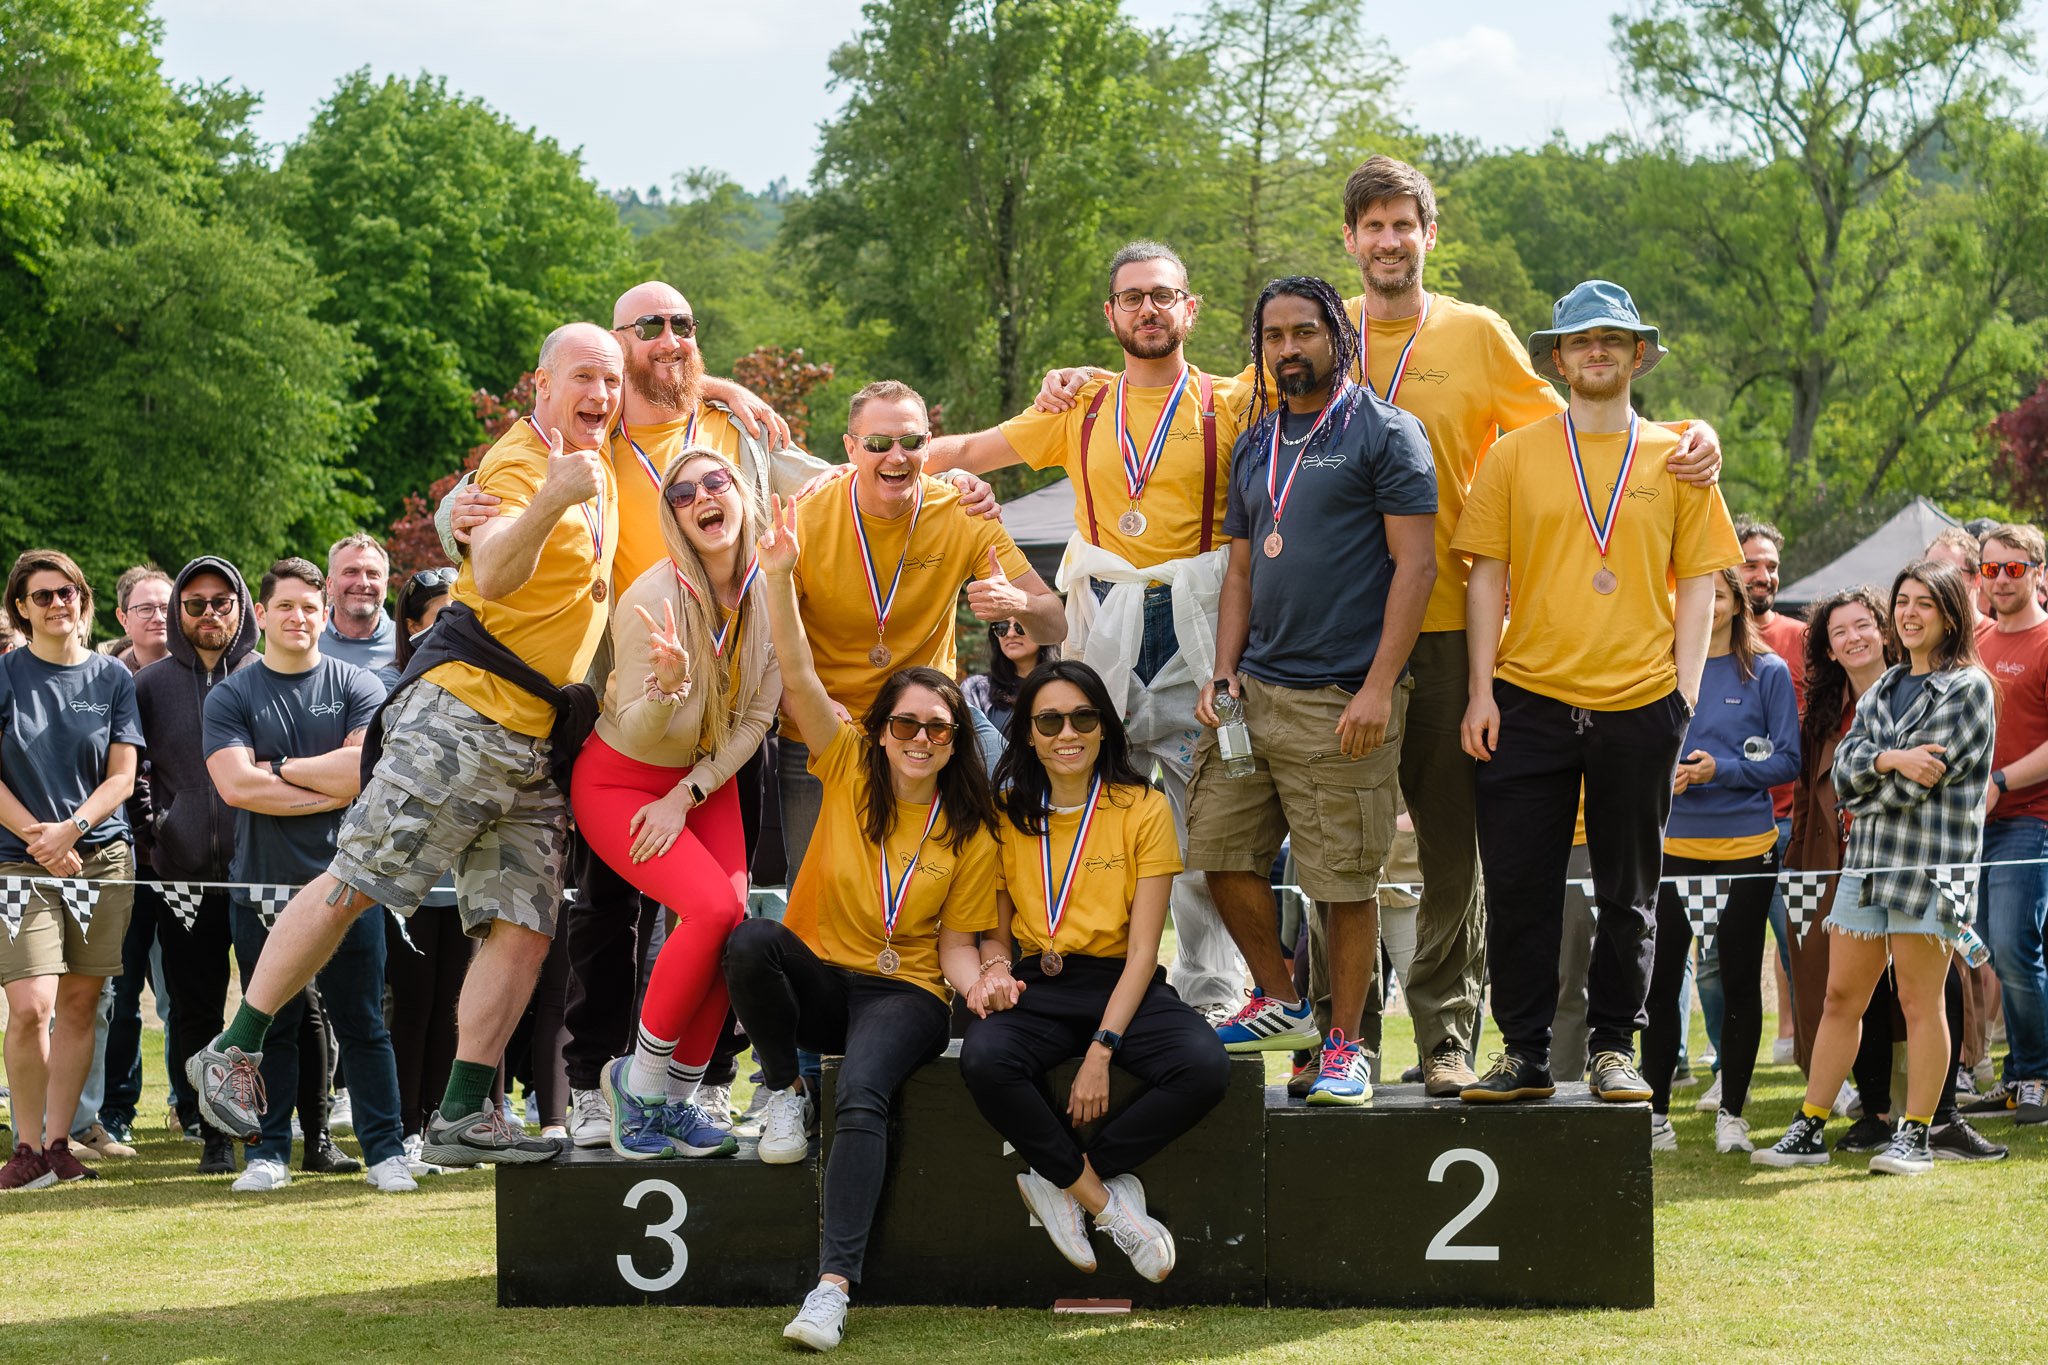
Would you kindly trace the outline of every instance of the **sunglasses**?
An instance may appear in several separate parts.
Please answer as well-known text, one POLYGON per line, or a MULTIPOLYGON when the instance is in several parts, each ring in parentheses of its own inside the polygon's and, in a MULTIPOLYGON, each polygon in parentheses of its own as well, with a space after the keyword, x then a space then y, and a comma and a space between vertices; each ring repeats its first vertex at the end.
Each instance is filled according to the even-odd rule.
POLYGON ((1186 290, 1168 287, 1156 287, 1150 290, 1128 289, 1112 294, 1109 298, 1124 312, 1137 312, 1147 299, 1160 309, 1169 308, 1189 296, 1186 290))
POLYGON ((68 584, 54 589, 38 589, 28 593, 28 598, 37 608, 44 609, 50 607, 53 601, 69 605, 79 598, 79 590, 75 585, 68 584))
POLYGON ((613 330, 631 330, 639 340, 652 341, 660 337, 664 330, 671 330, 680 341, 693 338, 697 331, 697 321, 693 315, 688 313, 642 315, 630 322, 613 330))
POLYGON ((1006 620, 991 623, 989 628, 993 637, 1000 639, 1014 633, 1021 636, 1025 633, 1021 624, 1006 620))
POLYGON ((1049 710, 1037 712, 1032 715, 1033 726, 1042 737, 1057 737, 1069 722, 1077 734, 1093 734, 1101 724, 1101 712, 1095 708, 1083 707, 1069 712, 1049 710))
POLYGON ((669 485, 664 491, 664 496, 670 507, 678 509, 688 507, 695 501, 700 489, 715 496, 724 493, 733 486, 734 480, 731 474, 725 470, 715 469, 705 473, 700 479, 680 479, 669 485))
POLYGON ((230 596, 218 596, 211 598, 199 598, 181 599, 181 608, 187 617, 197 619, 208 614, 223 616, 230 614, 238 605, 237 600, 230 596))
POLYGON ((879 455, 887 453, 893 445, 899 445, 907 452, 913 452, 923 448, 931 438, 929 432, 914 432, 898 435, 872 434, 857 438, 860 445, 870 453, 879 455))
POLYGON ((2030 561, 2005 561, 2001 562, 1985 562, 1980 565, 1979 574, 1984 580, 1995 580, 2002 572, 2005 577, 2016 579, 2022 578, 2028 571, 2042 567, 2041 563, 2030 561))
POLYGON ((936 747, 948 747, 952 744, 957 727, 953 722, 926 721, 910 716, 895 714, 888 718, 888 731, 898 741, 910 741, 922 731, 936 747))

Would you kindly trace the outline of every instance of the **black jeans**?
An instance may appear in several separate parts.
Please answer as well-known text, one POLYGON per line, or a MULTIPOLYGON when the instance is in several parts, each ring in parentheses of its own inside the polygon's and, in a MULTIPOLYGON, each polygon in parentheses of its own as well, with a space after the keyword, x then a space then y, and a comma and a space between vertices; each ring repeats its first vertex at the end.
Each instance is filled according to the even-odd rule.
MULTIPOLYGON (((206 890, 189 930, 167 907, 158 924, 168 1005, 169 1064, 171 1073, 182 1080, 187 1060, 215 1037, 223 1026, 229 981, 232 934, 229 898, 223 889, 206 890)), ((179 1085, 172 1092, 181 1124, 203 1122, 188 1086, 179 1085)))
MULTIPOLYGON (((1722 969, 1724 1004, 1720 1052, 1721 1108, 1734 1115, 1742 1115, 1755 1066, 1761 1034, 1761 967, 1771 899, 1776 890, 1777 856, 1775 846, 1765 854, 1741 860, 1704 860, 1666 856, 1663 873, 1668 877, 1698 877, 1770 874, 1730 881, 1713 934, 1722 969)), ((1674 886, 1666 882, 1659 889, 1654 963, 1648 1000, 1648 1021, 1642 1036, 1644 1075, 1651 1087, 1654 1113, 1669 1112, 1670 1088, 1681 1044, 1679 1000, 1693 938, 1682 900, 1674 886)))
MULTIPOLYGON (((141 992, 150 979, 152 950, 157 940, 160 919, 170 913, 159 890, 139 880, 133 892, 133 907, 124 938, 122 975, 114 981, 114 994, 106 1036, 104 1063, 105 1088, 98 1118, 133 1125, 142 1092, 143 1076, 141 1049, 143 1026, 140 1009, 141 992)), ((189 1084, 180 1069, 173 1069, 169 1078, 173 1103, 181 1112, 188 1103, 189 1084)), ((151 875, 146 867, 137 868, 138 879, 151 875)))
POLYGON ((571 844, 579 896, 565 910, 563 928, 569 978, 563 1020, 567 1036, 561 1052, 570 1088, 593 1091, 607 1062, 632 1050, 637 1026, 639 990, 645 975, 643 967, 660 908, 613 871, 579 837, 571 844))
POLYGON ((1028 954, 1016 971, 1026 988, 1013 1008, 970 1023, 961 1052, 961 1073, 982 1115, 1047 1180, 1065 1189, 1081 1178, 1085 1161, 1101 1178, 1131 1172, 1192 1127, 1222 1099, 1229 1080, 1229 1059, 1215 1030, 1180 999, 1157 969, 1112 1061, 1148 1087, 1130 1104, 1111 1111, 1084 1150, 1065 1115, 1066 1098, 1052 1095, 1044 1075, 1054 1064, 1084 1054, 1125 967, 1124 960, 1067 956, 1060 976, 1047 978, 1028 954))
POLYGON ((420 906, 405 924, 412 944, 387 942, 386 978, 391 997, 390 1030, 396 1063, 402 1130, 407 1137, 421 1134, 427 1114, 444 1092, 457 1047, 457 1004, 474 943, 464 932, 457 906, 420 906))
POLYGON ((1621 711, 1591 711, 1497 680, 1493 690, 1500 717, 1497 747, 1490 760, 1477 765, 1478 834, 1486 887, 1493 1012, 1508 1052, 1546 1065, 1557 996, 1564 890, 1581 786, 1598 919, 1588 976, 1588 1038, 1590 1050, 1633 1053, 1636 1032, 1646 1024, 1645 1005, 1655 941, 1655 908, 1673 770, 1690 714, 1677 690, 1643 706, 1621 711))
POLYGON ((761 1059, 764 1086, 787 1090, 798 1078, 797 1049, 842 1056, 835 1082, 834 1138, 824 1184, 821 1272, 860 1281, 867 1243, 886 1172, 888 1113, 905 1079, 944 1050, 948 1039, 948 1013, 940 998, 918 986, 849 971, 824 963, 792 932, 774 920, 744 920, 726 941, 724 965, 732 1002, 761 1059))
MULTIPOLYGON (((1904 1027, 1895 1027, 1897 996, 1892 969, 1888 966, 1878 978, 1862 1020, 1859 1048, 1852 1070, 1863 1112, 1868 1116, 1888 1114, 1897 1119, 1892 1097, 1893 1049, 1895 1039, 1904 1040, 1904 1027)), ((1937 1124, 1956 1118, 1956 1075, 1960 1062, 1963 1034, 1963 986, 1960 970, 1960 954, 1951 955, 1950 970, 1944 983, 1944 1011, 1951 1041, 1950 1056, 1935 1114, 1937 1124)))

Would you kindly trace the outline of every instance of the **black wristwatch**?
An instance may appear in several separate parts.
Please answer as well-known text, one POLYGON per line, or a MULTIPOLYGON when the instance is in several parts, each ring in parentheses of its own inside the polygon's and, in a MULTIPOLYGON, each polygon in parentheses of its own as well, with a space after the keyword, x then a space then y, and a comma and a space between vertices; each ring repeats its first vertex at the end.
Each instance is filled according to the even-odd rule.
POLYGON ((1114 1054, 1120 1047, 1123 1040, 1121 1034, 1107 1029, 1098 1029, 1092 1036, 1092 1042, 1102 1044, 1114 1054))
POLYGON ((280 757, 270 760, 269 767, 275 777, 280 781, 284 780, 283 766, 286 760, 280 757))
POLYGON ((1991 780, 2002 794, 2009 793, 2006 774, 2003 769, 1993 770, 1991 780))

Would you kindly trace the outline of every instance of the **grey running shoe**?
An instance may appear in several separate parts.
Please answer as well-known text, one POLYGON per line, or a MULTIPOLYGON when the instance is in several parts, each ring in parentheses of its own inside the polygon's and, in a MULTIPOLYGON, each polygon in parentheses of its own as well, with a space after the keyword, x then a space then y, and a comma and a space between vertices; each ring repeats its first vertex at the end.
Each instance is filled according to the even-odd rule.
POLYGON ((532 1164, 556 1158, 562 1150, 556 1142, 527 1135, 524 1129, 511 1124, 498 1109, 487 1104, 485 1110, 448 1120, 437 1111, 430 1119, 423 1134, 421 1156, 429 1164, 466 1167, 482 1164, 532 1164))
POLYGON ((220 1048, 218 1036, 187 1059, 186 1074, 195 1091, 199 1107, 207 1121, 230 1136, 253 1142, 260 1134, 260 1120, 268 1105, 260 1070, 262 1053, 246 1053, 235 1047, 220 1048))

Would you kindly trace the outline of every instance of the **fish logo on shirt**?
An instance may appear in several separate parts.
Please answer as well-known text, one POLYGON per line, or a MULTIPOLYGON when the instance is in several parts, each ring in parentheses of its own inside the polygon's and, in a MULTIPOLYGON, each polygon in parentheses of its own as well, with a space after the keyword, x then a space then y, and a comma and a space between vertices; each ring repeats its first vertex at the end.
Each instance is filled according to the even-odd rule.
POLYGON ((1108 855, 1091 855, 1084 859, 1084 866, 1091 871, 1102 871, 1123 868, 1126 864, 1126 857, 1121 854, 1112 854, 1108 855))
POLYGON ((915 556, 907 556, 903 561, 903 565, 906 570, 921 570, 938 568, 943 562, 945 557, 944 552, 934 554, 915 556))
POLYGON ((1346 461, 1347 453, 1337 450, 1325 450, 1313 454, 1305 455, 1302 461, 1304 467, 1314 469, 1340 468, 1346 461))
MULTIPOLYGON (((1653 486, 1644 484, 1638 484, 1625 490, 1624 497, 1633 500, 1640 500, 1653 501, 1659 496, 1659 489, 1653 486)), ((1607 487, 1607 492, 1611 496, 1614 490, 1614 485, 1610 483, 1607 487)))
POLYGON ((92 702, 74 699, 69 702, 69 706, 72 711, 79 713, 89 713, 99 716, 107 715, 111 704, 103 702, 92 702))
POLYGON ((309 705, 307 709, 312 716, 327 717, 341 714, 344 708, 343 702, 338 701, 324 703, 314 703, 309 705))
MULTIPOLYGON (((942 879, 950 875, 951 868, 946 865, 928 860, 918 863, 917 871, 935 879, 942 879)), ((894 855, 897 862, 906 869, 913 862, 911 856, 899 853, 894 855)))

